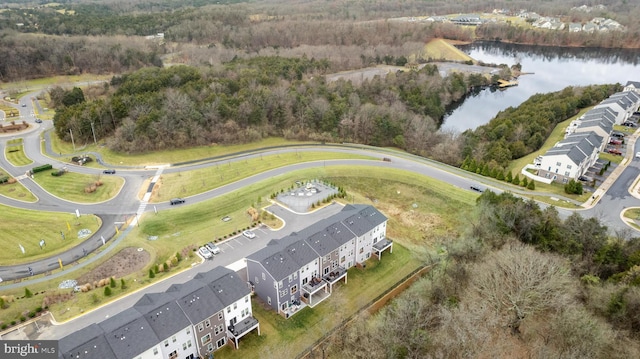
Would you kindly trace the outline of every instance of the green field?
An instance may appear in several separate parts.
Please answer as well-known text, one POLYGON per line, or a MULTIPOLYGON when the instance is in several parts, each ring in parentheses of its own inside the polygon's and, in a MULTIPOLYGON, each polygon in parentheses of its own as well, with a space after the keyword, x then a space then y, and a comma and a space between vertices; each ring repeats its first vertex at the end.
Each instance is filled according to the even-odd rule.
POLYGON ((25 166, 34 162, 26 156, 24 152, 23 144, 23 140, 21 139, 15 139, 8 141, 5 150, 5 157, 13 166, 18 167, 25 166))
POLYGON ((1 241, 3 249, 0 253, 0 264, 7 265, 29 262, 54 255, 80 243, 77 233, 81 229, 88 229, 93 233, 100 227, 99 219, 92 215, 82 215, 77 219, 75 214, 67 213, 36 211, 31 211, 1 206, 2 212, 2 220, 0 224, 1 241), (41 249, 39 243, 41 239, 45 240, 46 246, 41 249), (23 255, 19 245, 26 249, 23 255), (61 232, 66 236, 62 240, 61 232))
POLYGON ((34 174, 34 181, 45 190, 55 196, 69 201, 81 203, 99 203, 110 199, 117 195, 124 184, 124 179, 116 176, 88 175, 70 172, 68 172, 61 176, 52 176, 51 173, 59 169, 53 169, 34 174), (84 191, 98 181, 102 183, 93 193, 87 193, 84 191))
POLYGON ((227 163, 195 170, 167 174, 163 174, 157 185, 159 189, 152 197, 151 202, 162 202, 174 197, 186 197, 205 192, 236 181, 273 169, 297 163, 341 159, 363 159, 374 160, 374 157, 344 153, 295 151, 295 152, 272 155, 240 161, 227 163))

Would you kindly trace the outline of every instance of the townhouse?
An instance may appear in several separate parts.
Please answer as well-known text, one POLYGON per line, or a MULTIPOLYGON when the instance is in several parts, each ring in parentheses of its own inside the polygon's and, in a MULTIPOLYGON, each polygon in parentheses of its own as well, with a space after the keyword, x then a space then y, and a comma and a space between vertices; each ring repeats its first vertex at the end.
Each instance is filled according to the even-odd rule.
POLYGON ((622 124, 636 111, 637 111, 640 104, 640 95, 639 95, 633 91, 624 91, 614 94, 597 105, 593 108, 599 108, 608 107, 617 113, 615 124, 622 124))
POLYGON ((112 359, 191 359, 212 357, 212 353, 229 342, 233 343, 237 349, 241 337, 256 329, 259 335, 259 323, 253 318, 250 297, 251 293, 245 282, 233 271, 222 267, 218 267, 206 273, 200 273, 187 283, 172 286, 164 293, 153 293, 143 295, 134 306, 98 324, 93 324, 59 340, 59 358, 70 359, 93 358, 112 359))
POLYGON ((363 205, 347 205, 337 214, 279 240, 273 240, 264 248, 247 257, 247 277, 254 292, 273 309, 287 318, 306 306, 313 307, 330 296, 334 284, 341 280, 347 281, 347 270, 354 266, 366 266, 365 262, 373 254, 380 258, 384 250, 388 249, 392 252, 392 242, 386 238, 386 228, 387 218, 373 206, 363 205))
POLYGON ((640 81, 628 81, 625 85, 623 91, 632 91, 639 95, 640 95, 640 81))
POLYGON ((572 179, 576 180, 586 172, 597 160, 600 152, 605 144, 602 137, 592 131, 584 133, 575 133, 568 136, 546 152, 544 155, 537 158, 535 164, 538 169, 538 176, 553 180, 558 182, 565 183, 572 179))

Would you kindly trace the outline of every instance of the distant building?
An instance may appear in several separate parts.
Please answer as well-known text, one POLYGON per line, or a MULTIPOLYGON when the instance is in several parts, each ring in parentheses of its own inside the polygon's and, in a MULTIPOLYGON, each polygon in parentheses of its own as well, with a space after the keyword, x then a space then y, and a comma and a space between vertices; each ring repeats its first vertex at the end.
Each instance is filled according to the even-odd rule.
POLYGON ((624 89, 624 91, 632 91, 639 95, 640 95, 640 81, 628 81, 625 86, 624 89))

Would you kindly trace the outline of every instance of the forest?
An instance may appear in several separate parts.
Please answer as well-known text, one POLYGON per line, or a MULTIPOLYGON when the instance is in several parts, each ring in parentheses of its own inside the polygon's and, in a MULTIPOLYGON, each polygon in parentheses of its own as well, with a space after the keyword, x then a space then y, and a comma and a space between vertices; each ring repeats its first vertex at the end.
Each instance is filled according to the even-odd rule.
POLYGON ((330 358, 413 358, 470 357, 515 358, 631 358, 640 356, 638 337, 640 333, 640 297, 638 269, 640 262, 640 238, 630 238, 630 233, 617 233, 613 238, 608 235, 606 226, 595 218, 585 219, 576 213, 563 220, 554 207, 541 208, 537 203, 519 198, 507 193, 497 194, 487 191, 478 198, 476 218, 461 238, 442 239, 447 255, 423 252, 424 261, 433 267, 429 274, 375 315, 362 314, 351 324, 331 334, 319 347, 330 358))

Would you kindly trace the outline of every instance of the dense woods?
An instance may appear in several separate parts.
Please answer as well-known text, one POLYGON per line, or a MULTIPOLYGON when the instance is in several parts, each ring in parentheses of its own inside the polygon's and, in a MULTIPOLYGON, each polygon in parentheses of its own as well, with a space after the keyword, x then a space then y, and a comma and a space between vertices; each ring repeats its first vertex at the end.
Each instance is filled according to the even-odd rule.
POLYGON ((445 254, 424 254, 425 262, 434 266, 430 273, 374 316, 363 314, 352 324, 334 333, 321 347, 333 358, 345 357, 354 358, 522 357, 539 358, 624 358, 639 357, 640 349, 637 340, 640 333, 640 295, 638 273, 640 253, 640 238, 629 238, 628 234, 620 233, 613 238, 607 236, 606 227, 596 219, 585 219, 574 213, 563 221, 554 207, 541 208, 534 202, 515 197, 507 193, 499 194, 486 192, 478 198, 477 217, 467 233, 461 237, 444 241, 445 254))
POLYGON ((475 129, 466 131, 462 136, 463 140, 462 156, 488 165, 491 169, 496 168, 503 170, 507 167, 510 161, 524 156, 539 149, 548 137, 557 124, 577 114, 580 109, 595 105, 613 94, 622 90, 621 85, 596 85, 585 87, 569 87, 557 92, 545 94, 536 94, 516 108, 511 107, 497 114, 490 122, 475 129))
MULTIPOLYGON (((341 80, 327 85, 322 75, 330 65, 327 61, 304 58, 259 57, 246 60, 238 59, 225 64, 224 69, 207 71, 185 66, 174 66, 166 68, 148 68, 113 78, 107 95, 68 106, 56 100, 55 130, 61 138, 70 140, 70 128, 77 143, 94 141, 90 126, 93 121, 97 139, 108 139, 108 146, 116 151, 137 152, 220 143, 225 144, 247 142, 270 136, 278 136, 307 140, 362 143, 379 146, 396 146, 417 154, 428 155, 450 163, 459 162, 458 146, 451 143, 452 135, 437 133, 437 121, 443 116, 445 105, 462 97, 469 87, 488 84, 488 79, 480 75, 455 74, 446 78, 441 77, 435 66, 428 64, 418 71, 399 72, 365 81, 358 87, 341 80)), ((51 98, 62 98, 64 90, 56 88, 51 98)))

